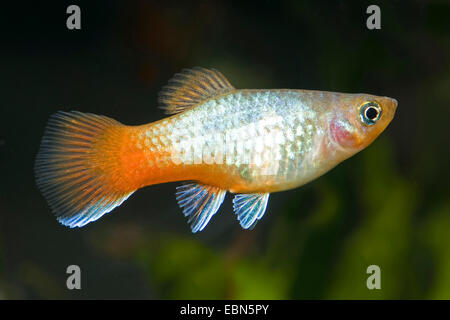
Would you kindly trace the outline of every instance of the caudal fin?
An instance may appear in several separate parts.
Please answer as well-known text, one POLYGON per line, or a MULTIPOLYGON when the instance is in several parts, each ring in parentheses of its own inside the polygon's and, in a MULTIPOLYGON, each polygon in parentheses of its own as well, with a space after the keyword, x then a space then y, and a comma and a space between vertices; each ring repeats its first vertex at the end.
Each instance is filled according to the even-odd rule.
POLYGON ((80 227, 98 219, 118 206, 132 194, 135 190, 126 190, 121 182, 119 155, 120 150, 119 145, 125 126, 110 118, 86 113, 74 112, 57 112, 50 117, 35 163, 36 182, 58 220, 62 224, 71 227, 80 227))

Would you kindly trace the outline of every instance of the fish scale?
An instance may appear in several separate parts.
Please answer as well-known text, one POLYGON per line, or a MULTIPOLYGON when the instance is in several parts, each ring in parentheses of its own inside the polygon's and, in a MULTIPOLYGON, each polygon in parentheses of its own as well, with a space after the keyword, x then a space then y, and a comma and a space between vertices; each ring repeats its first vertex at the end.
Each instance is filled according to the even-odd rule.
MULTIPOLYGON (((309 106, 303 103, 300 97, 303 93, 287 90, 266 90, 262 92, 254 90, 239 90, 216 99, 212 99, 197 107, 182 114, 171 117, 167 124, 159 123, 155 124, 160 139, 166 139, 172 142, 168 146, 156 145, 157 149, 167 148, 170 154, 183 154, 179 162, 189 171, 189 166, 198 165, 204 150, 211 150, 205 154, 214 159, 209 165, 218 165, 235 178, 238 185, 244 177, 250 187, 254 184, 271 183, 274 188, 286 183, 292 184, 301 183, 302 175, 301 164, 311 149, 314 136, 318 132, 313 124, 317 113, 309 106), (168 124, 175 129, 171 130, 166 128, 168 124), (180 128, 189 128, 188 132, 180 128), (298 127, 306 129, 298 131, 298 127), (281 106, 279 101, 285 101, 281 106), (221 166, 225 162, 225 167, 221 166)), ((201 182, 202 177, 190 177, 201 182)), ((146 132, 152 132, 152 128, 148 128, 146 132)), ((217 187, 227 187, 217 183, 217 187)), ((233 189, 232 185, 228 188, 233 189)))

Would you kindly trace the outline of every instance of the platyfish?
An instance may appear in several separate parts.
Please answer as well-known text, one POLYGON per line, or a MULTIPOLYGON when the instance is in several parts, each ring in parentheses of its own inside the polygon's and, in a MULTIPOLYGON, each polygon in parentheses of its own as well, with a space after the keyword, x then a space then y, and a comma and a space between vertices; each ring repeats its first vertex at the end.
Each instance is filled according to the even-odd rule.
POLYGON ((76 112, 57 112, 50 117, 35 163, 36 183, 61 224, 71 227, 80 227, 98 219, 118 206, 137 190, 145 186, 177 181, 184 183, 176 189, 176 198, 194 233, 203 230, 222 203, 227 191, 235 194, 233 201, 235 213, 243 229, 252 229, 265 213, 270 193, 299 187, 322 175, 343 161, 371 144, 393 119, 397 104, 396 99, 366 94, 350 94, 308 90, 274 89, 235 89, 217 69, 196 68, 186 69, 175 75, 161 91, 159 97, 160 106, 171 116, 152 123, 136 126, 128 126, 105 116, 76 112))

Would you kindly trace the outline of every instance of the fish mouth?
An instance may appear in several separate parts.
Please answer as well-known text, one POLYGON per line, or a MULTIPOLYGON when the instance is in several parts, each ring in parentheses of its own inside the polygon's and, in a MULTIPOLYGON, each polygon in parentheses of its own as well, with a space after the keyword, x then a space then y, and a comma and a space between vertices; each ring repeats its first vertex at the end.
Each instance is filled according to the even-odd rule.
POLYGON ((396 99, 392 98, 389 99, 391 99, 392 107, 392 113, 394 114, 396 110, 398 105, 398 101, 396 99))
POLYGON ((389 104, 387 104, 391 107, 389 109, 392 116, 392 118, 395 113, 398 105, 398 101, 396 99, 388 97, 384 97, 389 101, 389 104))
POLYGON ((397 100, 393 98, 385 97, 385 98, 387 101, 386 106, 387 104, 387 114, 386 112, 387 118, 385 124, 386 127, 393 119, 398 105, 398 101, 397 100))

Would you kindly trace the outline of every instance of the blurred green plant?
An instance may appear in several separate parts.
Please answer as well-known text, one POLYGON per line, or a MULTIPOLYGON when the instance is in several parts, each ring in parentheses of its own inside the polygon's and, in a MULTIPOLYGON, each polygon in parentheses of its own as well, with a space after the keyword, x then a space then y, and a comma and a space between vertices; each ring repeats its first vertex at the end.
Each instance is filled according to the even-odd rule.
POLYGON ((393 298, 402 296, 403 289, 406 285, 409 263, 407 263, 412 242, 411 230, 414 209, 417 201, 415 189, 405 179, 400 176, 395 169, 390 147, 385 138, 380 140, 362 153, 362 167, 356 173, 361 184, 360 188, 361 194, 360 205, 363 216, 361 223, 343 244, 342 252, 337 265, 327 296, 329 298, 348 299, 393 298), (372 264, 377 265, 381 268, 382 290, 369 290, 366 286, 367 273, 366 268, 372 264))
POLYGON ((427 220, 424 224, 419 233, 419 237, 431 252, 434 260, 433 279, 430 290, 424 298, 433 299, 450 299, 450 251, 448 247, 448 240, 450 240, 449 232, 450 228, 450 204, 447 202, 443 202, 437 204, 427 220))
POLYGON ((244 257, 240 259, 235 259, 228 254, 212 250, 194 238, 165 234, 159 238, 158 247, 153 250, 147 250, 152 244, 143 245, 137 252, 136 258, 145 269, 150 277, 150 282, 155 282, 160 288, 164 298, 177 299, 222 299, 228 298, 237 299, 279 299, 286 298, 286 280, 282 272, 273 268, 262 261, 262 257, 244 257))

